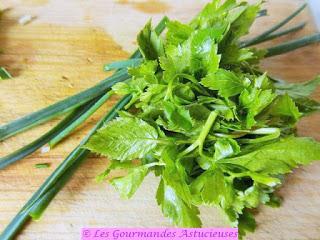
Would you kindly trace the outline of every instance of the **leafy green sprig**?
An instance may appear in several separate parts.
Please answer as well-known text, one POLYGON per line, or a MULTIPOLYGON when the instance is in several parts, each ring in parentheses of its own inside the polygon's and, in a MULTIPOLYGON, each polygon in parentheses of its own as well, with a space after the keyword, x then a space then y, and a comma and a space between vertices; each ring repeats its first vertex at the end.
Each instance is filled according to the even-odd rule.
MULTIPOLYGON (((319 84, 319 78, 300 84, 288 84, 284 82, 273 81, 265 74, 259 73, 258 65, 261 59, 290 51, 309 43, 319 41, 318 35, 292 41, 264 50, 248 48, 241 44, 240 38, 248 32, 260 9, 260 5, 237 4, 233 1, 227 1, 223 4, 213 0, 189 25, 170 20, 167 25, 168 31, 165 38, 155 35, 149 22, 137 37, 143 60, 140 65, 129 67, 130 81, 119 83, 113 86, 113 91, 119 95, 132 94, 132 99, 118 118, 108 123, 93 136, 85 146, 89 150, 107 157, 111 160, 111 164, 99 178, 100 181, 108 176, 112 170, 127 169, 128 173, 121 177, 112 178, 110 182, 124 198, 131 198, 149 172, 154 172, 160 179, 156 199, 164 215, 175 225, 182 227, 201 227, 198 207, 202 205, 214 206, 222 209, 233 227, 239 227, 240 237, 255 229, 256 224, 251 210, 256 208, 262 204, 276 206, 280 203, 274 192, 281 186, 284 176, 300 165, 306 165, 315 160, 320 160, 320 143, 312 139, 296 137, 295 126, 302 116, 310 113, 308 98, 319 84), (139 164, 131 164, 134 159, 139 159, 139 164)), ((305 5, 288 18, 247 44, 253 44, 273 38, 272 34, 300 12, 305 5)), ((118 68, 127 67, 129 62, 116 63, 118 68)), ((319 103, 312 102, 316 107, 319 103)), ((282 32, 275 34, 281 36, 282 32)))

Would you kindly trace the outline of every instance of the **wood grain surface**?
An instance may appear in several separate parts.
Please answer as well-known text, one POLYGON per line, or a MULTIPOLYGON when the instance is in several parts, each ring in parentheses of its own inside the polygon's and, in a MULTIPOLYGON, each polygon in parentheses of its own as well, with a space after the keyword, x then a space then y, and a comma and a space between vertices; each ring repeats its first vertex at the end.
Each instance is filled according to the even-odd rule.
MULTIPOLYGON (((5 67, 13 74, 14 78, 0 83, 0 125, 46 106, 89 87, 108 75, 101 70, 104 63, 125 58, 136 48, 135 35, 150 17, 155 23, 165 14, 172 18, 187 21, 199 11, 207 1, 203 0, 177 0, 173 1, 139 0, 118 1, 113 0, 4 0, 0 2, 5 7, 12 7, 2 18, 0 24, 0 46, 4 53, 0 55, 0 65, 5 67), (18 25, 18 19, 27 13, 36 16, 35 20, 24 26, 18 25)), ((170 226, 168 220, 163 217, 155 201, 155 195, 158 179, 150 175, 132 200, 121 200, 118 195, 107 183, 99 184, 95 183, 95 176, 104 170, 108 160, 91 156, 80 168, 72 179, 56 197, 39 222, 29 224, 18 238, 23 240, 48 239, 80 239, 80 227, 89 226, 128 227, 161 227, 170 226)), ((247 239, 254 240, 286 239, 291 240, 320 240, 320 162, 297 170, 287 178, 280 194, 285 200, 282 207, 278 209, 261 207, 256 215, 259 226, 256 233, 249 235, 247 239)), ((45 179, 80 141, 99 118, 114 103, 114 99, 104 106, 74 134, 48 153, 37 152, 29 157, 0 171, 0 231, 4 228, 45 179), (35 169, 34 163, 50 162, 50 169, 35 169)), ((311 79, 320 72, 320 45, 314 45, 289 54, 264 61, 263 66, 271 75, 294 82, 298 82, 311 79)), ((257 34, 286 16, 304 2, 297 0, 270 0, 265 5, 269 10, 269 17, 259 19, 252 30, 252 34, 257 34)), ((5 155, 26 144, 55 125, 59 120, 55 120, 0 143, 0 157, 5 155)), ((320 141, 320 115, 314 115, 303 120, 299 126, 299 135, 311 136, 320 141)), ((215 209, 201 208, 202 217, 205 227, 218 227, 229 226, 223 216, 215 209)), ((308 27, 300 32, 280 39, 289 40, 314 31, 314 25, 309 13, 305 10, 292 24, 308 20, 308 27)), ((320 100, 320 91, 313 98, 320 100)), ((266 46, 280 42, 277 40, 266 44, 266 46)))

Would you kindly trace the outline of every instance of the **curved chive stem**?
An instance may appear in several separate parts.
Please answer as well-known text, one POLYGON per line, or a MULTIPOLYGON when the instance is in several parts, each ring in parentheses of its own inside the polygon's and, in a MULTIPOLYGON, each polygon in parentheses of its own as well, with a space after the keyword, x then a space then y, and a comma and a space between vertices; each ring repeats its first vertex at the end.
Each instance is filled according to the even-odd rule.
POLYGON ((67 136, 71 133, 80 125, 85 121, 101 107, 113 94, 113 93, 114 92, 110 91, 102 97, 95 103, 85 112, 74 121, 68 126, 64 129, 57 135, 52 139, 50 140, 49 145, 51 149, 58 143, 67 136))
POLYGON ((319 33, 312 35, 308 36, 298 39, 290 41, 283 43, 271 48, 267 49, 267 52, 266 57, 270 57, 286 53, 309 45, 312 44, 320 42, 320 33, 319 33))
POLYGON ((109 71, 122 69, 130 67, 135 67, 139 65, 140 65, 143 60, 142 58, 132 58, 132 59, 121 61, 113 62, 105 65, 104 68, 105 71, 109 71))
POLYGON ((50 106, 25 116, 19 119, 13 121, 7 124, 0 126, 0 141, 5 139, 16 134, 34 126, 38 125, 51 119, 58 116, 62 115, 67 112, 80 106, 98 96, 103 94, 111 87, 116 83, 126 80, 130 77, 129 76, 126 70, 121 70, 93 87, 90 88, 73 96, 69 97, 50 106))
POLYGON ((61 163, 58 167, 47 179, 41 187, 34 194, 30 199, 20 211, 13 219, 5 229, 0 236, 0 239, 5 240, 13 239, 14 237, 27 221, 31 217, 38 219, 42 213, 54 197, 70 178, 75 170, 79 167, 81 163, 88 155, 89 151, 83 148, 84 145, 95 132, 105 123, 112 120, 117 116, 117 112, 125 106, 130 100, 131 96, 127 96, 120 101, 113 108, 106 116, 102 118, 99 122, 90 132, 74 151, 61 163))
POLYGON ((39 138, 27 145, 4 157, 0 158, 0 169, 2 169, 11 164, 17 161, 22 159, 27 156, 31 154, 46 144, 52 139, 59 134, 59 132, 63 130, 66 126, 75 121, 94 104, 93 103, 92 100, 85 108, 81 107, 80 107, 74 111, 53 128, 39 138))
POLYGON ((243 42, 241 45, 241 47, 247 47, 264 42, 269 41, 282 36, 286 35, 290 33, 296 32, 302 29, 307 25, 305 24, 307 23, 303 22, 291 28, 289 28, 285 30, 277 32, 278 33, 271 34, 264 38, 256 41, 255 43, 251 43, 243 42))
POLYGON ((283 20, 279 23, 275 25, 268 30, 264 32, 256 37, 250 40, 245 44, 248 46, 253 45, 270 35, 272 33, 276 31, 293 19, 295 17, 306 8, 307 4, 306 3, 304 4, 289 16, 283 20))

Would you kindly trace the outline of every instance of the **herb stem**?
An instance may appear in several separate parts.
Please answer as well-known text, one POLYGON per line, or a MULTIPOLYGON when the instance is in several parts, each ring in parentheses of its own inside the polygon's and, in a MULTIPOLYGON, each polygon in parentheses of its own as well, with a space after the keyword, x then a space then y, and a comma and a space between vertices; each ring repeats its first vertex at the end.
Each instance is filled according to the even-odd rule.
POLYGON ((276 38, 286 35, 290 33, 296 32, 302 29, 307 25, 305 24, 307 23, 303 22, 291 28, 282 31, 276 32, 278 33, 271 34, 265 37, 255 41, 254 43, 250 43, 250 41, 241 43, 241 47, 247 47, 258 44, 275 39, 276 38))
MULTIPOLYGON (((85 104, 96 97, 101 96, 111 87, 118 82, 124 81, 130 78, 128 74, 126 69, 122 69, 110 77, 102 81, 96 85, 77 94, 67 98, 54 104, 50 106, 30 114, 6 124, 0 126, 0 141, 5 139, 18 133, 38 125, 52 119, 56 117, 64 114, 76 108, 85 104)), ((158 34, 161 34, 165 28, 169 18, 165 15, 156 27, 154 31, 158 34)), ((141 54, 138 48, 133 54, 130 58, 141 58, 141 54)))
POLYGON ((199 141, 199 150, 201 156, 203 152, 203 148, 205 140, 211 129, 214 123, 215 122, 218 115, 218 112, 216 111, 212 111, 214 112, 211 112, 206 122, 202 131, 199 136, 198 143, 199 141))
MULTIPOLYGON (((93 134, 105 123, 112 120, 118 115, 117 112, 125 107, 131 99, 131 96, 126 96, 116 104, 108 114, 100 120, 97 124, 81 142, 78 147, 71 152, 71 153, 46 180, 40 188, 34 194, 30 199, 4 230, 0 236, 1 239, 8 240, 13 238, 30 218, 38 219, 45 209, 56 195, 62 188, 81 164, 85 160, 89 153, 87 149, 82 148, 93 134)), ((165 28, 169 17, 164 17, 155 29, 155 30, 159 35, 165 28)), ((137 49, 131 57, 132 58, 141 58, 141 53, 137 49)), ((120 70, 114 75, 118 75, 123 72, 120 70)), ((1 126, 0 128, 0 134, 1 132, 1 126)), ((31 126, 26 124, 26 126, 31 126)))
POLYGON ((212 111, 214 112, 211 112, 200 134, 197 140, 180 154, 179 156, 182 157, 186 155, 194 150, 198 147, 199 147, 199 151, 201 156, 203 153, 203 147, 205 140, 211 129, 218 115, 218 112, 216 111, 212 111))
POLYGON ((141 64, 143 60, 142 58, 130 58, 132 59, 121 61, 113 62, 105 65, 104 68, 105 71, 118 70, 124 69, 130 67, 135 67, 141 64))
POLYGON ((51 149, 55 146, 62 140, 71 133, 80 125, 84 122, 93 114, 113 95, 113 91, 109 91, 109 92, 99 99, 96 103, 85 112, 77 119, 68 126, 56 136, 49 142, 49 145, 51 149))
POLYGON ((127 80, 129 76, 126 70, 121 70, 110 77, 104 80, 93 87, 90 88, 73 96, 69 97, 50 106, 25 116, 9 123, 4 125, 0 126, 0 140, 3 140, 18 133, 35 126, 47 121, 51 119, 64 114, 78 107, 103 94, 111 87, 116 83, 127 80))
POLYGON ((27 221, 31 217, 38 219, 42 213, 54 197, 58 192, 62 188, 72 175, 72 174, 80 165, 84 159, 88 156, 89 152, 88 150, 83 148, 84 145, 95 132, 105 123, 114 119, 117 115, 117 111, 123 108, 130 100, 131 96, 126 96, 114 106, 112 110, 104 117, 100 120, 97 124, 90 132, 72 152, 58 167, 47 179, 44 183, 25 205, 9 224, 5 229, 0 236, 1 239, 6 240, 12 239, 14 237, 27 221))
POLYGON ((312 44, 320 42, 320 33, 316 33, 318 34, 315 34, 298 39, 290 41, 283 43, 271 48, 267 49, 267 53, 265 57, 270 57, 286 53, 309 45, 312 44))
POLYGON ((89 105, 88 103, 85 107, 80 107, 71 113, 69 115, 53 128, 49 131, 34 141, 27 145, 4 157, 0 158, 0 169, 2 169, 11 164, 17 161, 22 159, 27 156, 31 154, 43 146, 56 136, 67 126, 71 123, 75 121, 87 110, 92 106, 92 100, 89 105))
POLYGON ((281 22, 275 25, 266 31, 254 38, 248 41, 247 41, 246 45, 248 46, 253 45, 269 36, 272 33, 276 31, 281 28, 281 27, 285 25, 295 17, 306 8, 307 4, 305 3, 289 16, 281 21, 281 22))

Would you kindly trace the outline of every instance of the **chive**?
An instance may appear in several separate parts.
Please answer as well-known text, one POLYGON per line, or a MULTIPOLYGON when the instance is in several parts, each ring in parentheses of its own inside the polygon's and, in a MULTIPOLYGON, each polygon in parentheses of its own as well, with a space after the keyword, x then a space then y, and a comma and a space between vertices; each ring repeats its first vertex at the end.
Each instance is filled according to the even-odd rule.
MULTIPOLYGON (((94 98, 103 94, 107 89, 111 87, 116 83, 122 81, 127 80, 129 77, 126 70, 120 70, 112 76, 104 80, 93 87, 86 90, 56 103, 50 106, 35 112, 13 121, 7 124, 0 126, 0 141, 32 127, 36 126, 53 118, 59 116, 76 108, 86 103, 94 98)), ((160 34, 165 28, 166 24, 169 19, 165 16, 158 24, 155 29, 156 33, 160 34)), ((141 58, 141 53, 137 49, 131 57, 132 58, 141 58)))
POLYGON ((80 125, 85 121, 101 107, 113 94, 113 93, 114 92, 110 91, 102 97, 85 112, 78 118, 63 130, 60 133, 50 140, 49 144, 50 148, 52 148, 58 143, 72 132, 80 125))
POLYGON ((283 20, 279 23, 275 25, 268 30, 264 32, 256 37, 250 40, 245 44, 248 46, 253 45, 269 36, 272 33, 279 29, 290 21, 306 8, 307 4, 305 3, 289 16, 283 20))
MULTIPOLYGON (((82 162, 88 155, 90 152, 82 147, 96 131, 98 129, 105 123, 114 119, 117 115, 117 111, 124 108, 125 105, 127 105, 131 98, 131 96, 127 96, 117 103, 107 115, 102 119, 99 122, 94 129, 93 128, 86 137, 79 145, 58 167, 47 179, 34 195, 30 199, 21 210, 13 219, 0 236, 1 239, 8 240, 13 238, 30 218, 38 219, 54 197, 59 192, 82 162)), ((155 30, 159 35, 164 29, 169 18, 164 17, 158 25, 155 30)), ((130 58, 140 58, 141 55, 138 49, 130 58)))
POLYGON ((56 103, 50 106, 35 112, 4 125, 0 126, 0 140, 3 140, 18 133, 47 121, 55 117, 59 116, 76 108, 91 100, 96 97, 101 95, 105 93, 107 89, 113 86, 115 83, 127 80, 129 76, 126 70, 121 70, 110 77, 104 80, 93 87, 90 88, 56 103))
POLYGON ((126 68, 131 67, 135 67, 139 65, 140 65, 143 60, 142 58, 134 58, 127 60, 123 61, 119 61, 108 64, 105 65, 104 68, 105 71, 117 70, 126 68))
POLYGON ((40 164, 35 164, 35 168, 40 169, 47 168, 51 165, 48 163, 38 163, 40 164))
POLYGON ((294 27, 286 29, 287 30, 277 32, 273 34, 271 34, 264 38, 256 41, 255 42, 250 44, 249 42, 250 41, 241 43, 241 47, 247 47, 264 42, 269 41, 282 36, 286 35, 290 33, 296 32, 302 29, 306 26, 306 24, 305 22, 294 26, 294 27))
POLYGON ((30 199, 20 211, 13 219, 5 229, 0 236, 0 239, 7 240, 14 238, 14 237, 27 221, 30 217, 34 217, 34 219, 38 219, 42 213, 54 197, 62 188, 72 175, 74 171, 78 168, 83 160, 88 156, 89 152, 88 150, 83 148, 83 147, 89 139, 103 124, 112 120, 117 116, 117 111, 121 110, 130 100, 132 96, 126 96, 116 104, 108 114, 99 121, 99 122, 81 142, 78 146, 58 167, 47 179, 44 183, 38 190, 30 199))
POLYGON ((71 123, 75 121, 94 104, 93 103, 92 101, 85 107, 80 107, 71 113, 64 119, 52 129, 31 143, 4 157, 0 158, 0 169, 4 168, 10 164, 22 159, 23 158, 31 154, 43 146, 47 143, 53 138, 58 135, 60 131, 64 129, 71 123))
POLYGON ((267 16, 268 12, 267 9, 263 9, 259 11, 257 18, 267 16))
POLYGON ((0 80, 2 80, 12 78, 11 74, 4 68, 2 67, 0 67, 0 80))
POLYGON ((320 33, 319 33, 312 35, 308 36, 298 39, 290 41, 283 43, 271 48, 267 49, 267 52, 266 57, 270 57, 286 53, 309 45, 312 44, 320 42, 320 33))
MULTIPOLYGON (((86 103, 82 106, 78 107, 75 111, 77 112, 73 114, 64 120, 53 129, 36 140, 24 147, 7 156, 0 159, 0 169, 5 167, 12 163, 13 163, 25 157, 34 152, 41 147, 47 143, 52 140, 50 144, 52 147, 69 134, 78 126, 82 123, 100 107, 100 103, 104 102, 105 100, 99 100, 100 97, 96 98, 96 99, 86 103)), ((168 17, 164 17, 161 21, 156 28, 156 31, 160 33, 164 30, 166 22, 168 21, 168 17)), ((142 56, 138 50, 131 56, 131 58, 135 57, 139 58, 142 56)), ((101 97, 105 99, 105 96, 101 97)), ((0 131, 1 134, 1 128, 0 131)))

